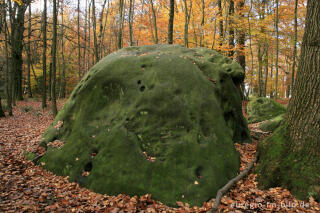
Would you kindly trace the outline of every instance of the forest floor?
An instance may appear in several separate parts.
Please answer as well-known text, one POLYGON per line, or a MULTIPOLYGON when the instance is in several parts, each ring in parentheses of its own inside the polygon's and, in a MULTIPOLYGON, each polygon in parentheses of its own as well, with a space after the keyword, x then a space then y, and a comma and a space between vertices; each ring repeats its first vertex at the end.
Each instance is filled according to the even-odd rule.
MULTIPOLYGON (((55 175, 30 161, 26 160, 25 153, 39 150, 39 142, 44 131, 49 126, 53 119, 50 109, 44 110, 41 109, 41 102, 31 100, 18 102, 13 109, 14 117, 0 118, 0 212, 33 212, 37 211, 46 212, 207 212, 212 208, 214 200, 205 203, 200 207, 191 207, 185 203, 177 202, 179 208, 170 208, 157 201, 152 199, 152 195, 134 196, 132 197, 122 194, 115 196, 102 195, 81 187, 76 183, 68 182, 67 178, 55 175)), ((279 188, 272 188, 268 190, 260 190, 257 186, 256 175, 252 173, 242 180, 241 180, 223 197, 219 208, 219 212, 312 212, 320 212, 320 205, 311 198, 307 201, 296 200, 287 189, 279 188)), ((254 158, 258 141, 254 140, 252 144, 235 144, 241 155, 241 170, 245 169, 246 167, 254 158)), ((257 125, 251 125, 250 128, 256 131, 257 125)), ((57 103, 60 109, 64 101, 57 103)))

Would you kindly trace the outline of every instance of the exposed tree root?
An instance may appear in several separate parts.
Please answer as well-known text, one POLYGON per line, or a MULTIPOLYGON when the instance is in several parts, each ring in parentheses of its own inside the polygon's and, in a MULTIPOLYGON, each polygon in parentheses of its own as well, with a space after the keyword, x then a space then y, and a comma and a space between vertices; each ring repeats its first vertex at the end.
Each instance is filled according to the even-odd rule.
POLYGON ((244 170, 237 176, 231 180, 224 186, 218 191, 216 196, 213 208, 208 212, 210 213, 214 213, 217 211, 220 204, 222 198, 225 193, 236 183, 240 180, 247 176, 250 171, 253 167, 256 162, 257 162, 258 158, 258 152, 256 152, 254 160, 250 163, 248 167, 244 170))

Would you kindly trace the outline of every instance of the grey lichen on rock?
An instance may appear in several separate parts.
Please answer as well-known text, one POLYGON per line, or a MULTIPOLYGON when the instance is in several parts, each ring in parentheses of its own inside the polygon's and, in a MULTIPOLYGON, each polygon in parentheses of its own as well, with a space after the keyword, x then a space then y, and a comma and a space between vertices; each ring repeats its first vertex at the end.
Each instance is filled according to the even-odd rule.
POLYGON ((214 51, 203 48, 190 49, 175 45, 154 45, 150 46, 124 48, 106 57, 96 64, 79 83, 62 109, 44 135, 42 145, 48 149, 41 161, 43 166, 59 175, 69 176, 70 180, 79 182, 80 184, 97 192, 113 195, 121 193, 136 195, 151 193, 154 198, 174 207, 179 200, 194 205, 199 205, 216 195, 217 190, 235 176, 239 170, 239 155, 234 146, 234 142, 250 141, 246 122, 241 113, 241 100, 236 86, 243 82, 244 72, 238 64, 214 51), (52 148, 46 144, 55 140, 60 140, 66 142, 61 148, 52 148))

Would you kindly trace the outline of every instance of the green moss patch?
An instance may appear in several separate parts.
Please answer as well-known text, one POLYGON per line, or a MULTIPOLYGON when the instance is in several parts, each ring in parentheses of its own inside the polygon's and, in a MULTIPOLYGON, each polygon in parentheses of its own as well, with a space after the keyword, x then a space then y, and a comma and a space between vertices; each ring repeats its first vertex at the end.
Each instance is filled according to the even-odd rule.
POLYGON ((272 132, 276 130, 280 125, 284 118, 285 114, 282 114, 276 117, 271 119, 264 122, 259 125, 259 128, 265 132, 272 132))
POLYGON ((268 98, 259 97, 249 102, 248 106, 247 107, 247 115, 248 123, 255 123, 271 119, 286 112, 286 108, 272 99, 268 98))
POLYGON ((260 155, 257 167, 258 179, 259 186, 266 189, 272 187, 283 186, 290 190, 293 195, 302 200, 306 200, 310 195, 319 200, 320 196, 319 190, 320 180, 320 167, 319 162, 315 159, 310 159, 308 153, 308 147, 303 147, 299 150, 292 151, 288 144, 290 144, 287 137, 287 125, 284 121, 272 135, 259 144, 258 149, 260 155))
POLYGON ((106 57, 96 64, 79 83, 62 109, 44 135, 42 145, 48 149, 41 161, 44 167, 59 175, 69 176, 70 180, 101 193, 114 194, 125 193, 131 195, 139 195, 151 193, 154 198, 174 207, 178 200, 194 205, 201 205, 205 201, 216 196, 216 191, 237 174, 239 167, 239 154, 233 145, 234 141, 239 142, 250 140, 246 121, 241 114, 241 100, 236 86, 243 81, 244 73, 238 64, 212 50, 202 48, 190 49, 175 45, 156 45, 150 46, 125 48, 106 57), (46 145, 56 140, 64 141, 63 146, 57 148, 46 145))

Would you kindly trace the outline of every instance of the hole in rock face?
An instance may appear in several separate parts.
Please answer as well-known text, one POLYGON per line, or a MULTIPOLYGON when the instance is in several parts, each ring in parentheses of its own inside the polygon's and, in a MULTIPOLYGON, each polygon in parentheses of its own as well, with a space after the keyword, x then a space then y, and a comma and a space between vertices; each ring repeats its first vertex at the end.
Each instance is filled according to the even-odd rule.
POLYGON ((139 80, 138 79, 137 84, 141 84, 141 82, 143 81, 139 80))
POLYGON ((142 92, 145 90, 145 86, 141 86, 140 89, 141 93, 142 92))
POLYGON ((200 179, 203 178, 203 173, 202 175, 203 171, 203 167, 201 166, 199 166, 195 171, 195 173, 196 177, 200 179))
POLYGON ((92 170, 92 162, 90 162, 86 164, 84 168, 84 171, 89 172, 92 170))

